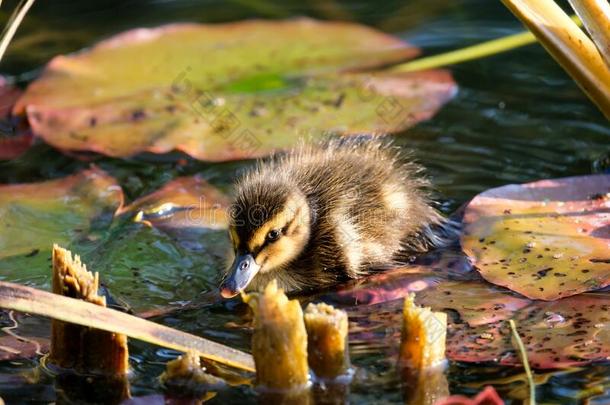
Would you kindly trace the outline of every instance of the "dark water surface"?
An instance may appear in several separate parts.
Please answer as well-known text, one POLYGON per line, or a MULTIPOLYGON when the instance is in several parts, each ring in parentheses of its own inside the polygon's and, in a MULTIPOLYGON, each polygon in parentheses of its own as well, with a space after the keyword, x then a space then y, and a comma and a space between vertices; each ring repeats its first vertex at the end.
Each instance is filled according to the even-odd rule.
MULTIPOLYGON (((532 45, 515 51, 450 67, 460 88, 458 95, 434 118, 397 136, 400 145, 414 150, 417 157, 428 168, 446 212, 451 212, 476 194, 491 187, 540 179, 593 173, 606 170, 610 147, 610 127, 604 118, 540 46, 532 45)), ((434 54, 520 31, 522 27, 498 1, 481 0, 354 1, 350 2, 300 1, 165 1, 161 0, 101 1, 54 0, 38 2, 27 17, 0 67, 0 72, 13 76, 20 84, 26 84, 53 55, 81 49, 102 38, 130 28, 180 21, 223 22, 254 18, 281 18, 299 16, 357 21, 394 34, 422 48, 425 54, 434 54)), ((184 165, 176 165, 176 156, 154 157, 147 156, 124 160, 102 158, 95 163, 118 179, 130 200, 153 190, 176 176, 201 172, 214 184, 227 191, 236 172, 250 162, 207 164, 190 160, 184 165)), ((371 339, 352 341, 352 359, 358 370, 351 391, 351 402, 403 403, 396 377, 391 372, 395 353, 387 350, 400 325, 385 323, 382 318, 365 323, 371 330, 371 339)), ((537 391, 542 403, 582 403, 587 397, 591 404, 610 403, 610 362, 550 375, 537 391)), ((243 327, 226 328, 227 322, 242 322, 230 306, 217 305, 195 311, 185 311, 158 321, 246 350, 249 346, 249 334, 243 327)), ((0 162, 0 183, 27 182, 59 177, 78 171, 89 164, 64 155, 44 145, 39 145, 22 157, 10 162, 0 162)), ((53 380, 44 376, 33 384, 33 362, 2 362, 0 366, 0 395, 9 403, 50 403, 56 401, 53 380)), ((519 369, 451 363, 448 374, 451 392, 471 395, 479 391, 484 382, 505 380, 496 384, 502 395, 517 400, 526 390, 524 383, 508 378, 522 373, 519 369)), ((156 377, 163 371, 164 362, 177 354, 132 341, 132 395, 145 395, 160 392, 156 377)), ((169 296, 155 297, 155 290, 141 283, 141 295, 151 302, 189 300, 201 289, 210 288, 215 282, 215 269, 222 265, 222 259, 211 253, 201 261, 211 263, 202 274, 185 274, 183 284, 175 287, 169 296)), ((247 388, 235 388, 212 399, 211 403, 256 402, 256 395, 247 388)), ((45 332, 48 323, 26 317, 21 327, 35 336, 45 332)), ((222 235, 206 235, 212 246, 223 241, 222 235)), ((349 314, 360 320, 366 310, 356 308, 349 314)), ((4 21, 14 3, 2 3, 4 21)))

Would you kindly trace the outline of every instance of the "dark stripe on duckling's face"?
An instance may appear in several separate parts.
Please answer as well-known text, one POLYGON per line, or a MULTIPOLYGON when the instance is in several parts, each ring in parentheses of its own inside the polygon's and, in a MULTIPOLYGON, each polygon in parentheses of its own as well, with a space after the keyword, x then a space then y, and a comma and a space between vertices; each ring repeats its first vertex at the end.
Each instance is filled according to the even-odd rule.
POLYGON ((236 255, 251 254, 262 272, 266 272, 285 264, 297 257, 305 247, 308 241, 310 233, 309 227, 310 217, 307 201, 299 195, 290 195, 286 200, 283 208, 259 226, 242 226, 232 225, 230 229, 231 238, 236 255))

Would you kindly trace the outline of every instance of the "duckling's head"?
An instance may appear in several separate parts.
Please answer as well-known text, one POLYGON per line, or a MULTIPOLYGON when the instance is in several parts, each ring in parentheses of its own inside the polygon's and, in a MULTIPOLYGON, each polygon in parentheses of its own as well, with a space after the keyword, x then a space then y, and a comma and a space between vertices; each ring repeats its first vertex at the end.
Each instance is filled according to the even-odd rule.
POLYGON ((233 297, 253 283, 257 275, 267 274, 282 271, 303 252, 309 240, 310 234, 310 207, 304 194, 297 188, 277 178, 247 178, 238 183, 236 197, 232 205, 229 231, 235 257, 221 286, 221 295, 226 298, 233 297))

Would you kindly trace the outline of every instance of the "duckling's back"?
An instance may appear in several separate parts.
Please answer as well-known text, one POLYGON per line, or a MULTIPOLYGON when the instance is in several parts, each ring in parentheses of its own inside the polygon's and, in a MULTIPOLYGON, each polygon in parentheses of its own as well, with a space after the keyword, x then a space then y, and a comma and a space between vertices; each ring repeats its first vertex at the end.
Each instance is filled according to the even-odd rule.
POLYGON ((386 267, 394 262, 398 255, 424 251, 434 244, 435 238, 431 229, 442 223, 443 219, 431 206, 426 190, 428 183, 423 176, 420 166, 401 157, 398 149, 380 140, 356 140, 333 141, 319 145, 303 145, 259 168, 263 177, 274 175, 280 177, 284 183, 294 184, 306 195, 312 212, 311 239, 297 265, 308 267, 309 274, 318 273, 317 280, 327 277, 330 282, 348 278, 354 278, 375 268, 386 267))

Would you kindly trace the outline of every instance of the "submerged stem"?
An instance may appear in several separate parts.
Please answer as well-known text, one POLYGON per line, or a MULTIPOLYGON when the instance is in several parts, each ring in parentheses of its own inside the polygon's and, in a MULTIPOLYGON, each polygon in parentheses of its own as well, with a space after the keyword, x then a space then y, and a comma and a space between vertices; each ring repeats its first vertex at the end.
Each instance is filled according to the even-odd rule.
MULTIPOLYGON (((511 35, 470 46, 438 55, 420 58, 409 62, 392 67, 392 71, 410 72, 436 68, 443 67, 489 56, 512 50, 527 45, 534 43, 538 40, 530 31, 525 31, 520 33, 511 35)), ((577 25, 581 26, 582 22, 575 15, 571 18, 577 25)))
POLYGON ((536 401, 535 384, 529 363, 526 350, 521 338, 517 331, 515 322, 511 319, 509 322, 511 329, 514 343, 517 347, 525 370, 528 381, 529 389, 529 405, 535 405, 536 401))

